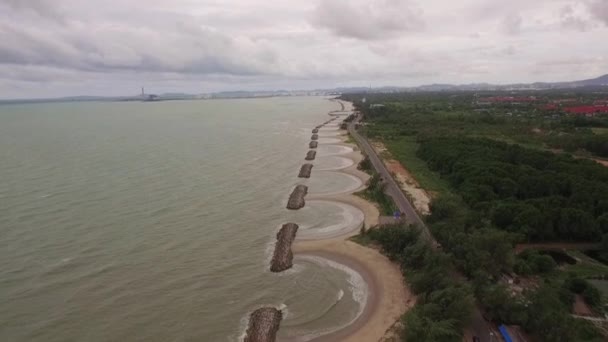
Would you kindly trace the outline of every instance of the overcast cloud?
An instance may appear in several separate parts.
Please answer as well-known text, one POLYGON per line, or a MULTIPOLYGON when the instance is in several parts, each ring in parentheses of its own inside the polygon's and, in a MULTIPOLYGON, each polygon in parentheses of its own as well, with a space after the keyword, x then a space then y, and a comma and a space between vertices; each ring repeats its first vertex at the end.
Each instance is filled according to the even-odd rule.
POLYGON ((287 0, 106 0, 102 1, 70 0, 0 0, 0 98, 40 97, 90 94, 99 95, 131 95, 144 85, 152 92, 183 92, 198 93, 226 90, 329 88, 337 86, 386 85, 411 85, 442 83, 557 81, 589 78, 608 73, 608 0, 514 0, 507 2, 488 0, 324 0, 299 2, 287 0))

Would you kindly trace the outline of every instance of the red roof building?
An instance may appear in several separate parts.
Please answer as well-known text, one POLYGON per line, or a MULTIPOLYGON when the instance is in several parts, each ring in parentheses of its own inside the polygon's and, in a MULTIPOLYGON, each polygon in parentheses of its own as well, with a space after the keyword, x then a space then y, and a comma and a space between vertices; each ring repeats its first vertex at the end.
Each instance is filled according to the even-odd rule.
POLYGON ((608 105, 604 105, 594 106, 588 105, 586 106, 581 106, 565 108, 563 110, 567 113, 577 115, 583 115, 592 116, 598 114, 608 113, 608 105))
POLYGON ((480 98, 477 103, 525 103, 534 102, 537 100, 536 97, 532 96, 528 97, 522 97, 502 96, 499 96, 495 97, 480 98))
POLYGON ((547 111, 555 111, 559 109, 559 107, 555 104, 548 104, 540 106, 539 105, 539 109, 547 111))

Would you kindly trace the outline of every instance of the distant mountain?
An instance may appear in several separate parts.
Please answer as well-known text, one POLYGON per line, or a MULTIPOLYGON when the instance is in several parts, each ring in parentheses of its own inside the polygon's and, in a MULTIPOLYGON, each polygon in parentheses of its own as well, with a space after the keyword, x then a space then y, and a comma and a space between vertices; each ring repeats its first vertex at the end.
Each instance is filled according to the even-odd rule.
POLYGON ((204 94, 166 93, 158 95, 143 95, 111 97, 95 96, 76 96, 47 99, 32 99, 0 100, 0 104, 25 103, 61 102, 84 101, 157 101, 180 100, 215 99, 248 98, 285 96, 333 96, 345 93, 368 93, 423 92, 452 91, 499 91, 564 89, 590 87, 601 87, 608 91, 608 74, 596 78, 569 82, 541 82, 500 85, 485 83, 462 84, 458 85, 448 84, 434 84, 411 87, 400 87, 388 86, 375 88, 367 87, 341 87, 329 89, 301 90, 242 91, 229 91, 204 94))
POLYGON ((567 82, 555 83, 566 87, 576 87, 597 86, 608 86, 608 74, 592 79, 590 79, 572 82, 567 82))
POLYGON ((437 84, 418 86, 419 87, 402 88, 402 90, 407 91, 469 91, 492 90, 504 91, 507 90, 536 90, 559 89, 577 88, 586 87, 599 87, 608 86, 608 74, 597 78, 577 81, 563 82, 543 82, 527 83, 499 85, 484 83, 458 85, 444 84, 437 84))

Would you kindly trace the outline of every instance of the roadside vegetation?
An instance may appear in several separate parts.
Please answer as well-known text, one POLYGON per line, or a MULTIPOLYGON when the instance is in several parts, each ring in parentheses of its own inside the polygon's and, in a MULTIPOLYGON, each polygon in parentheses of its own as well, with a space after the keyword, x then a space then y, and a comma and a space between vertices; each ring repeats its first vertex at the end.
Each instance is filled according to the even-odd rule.
POLYGON ((380 175, 374 170, 367 156, 359 163, 358 169, 372 175, 368 181, 366 189, 355 194, 379 205, 381 214, 386 215, 391 215, 395 212, 396 208, 395 204, 389 196, 385 194, 385 184, 382 180, 380 175))
POLYGON ((418 228, 401 224, 389 226, 385 226, 380 229, 371 229, 364 233, 365 239, 381 246, 383 252, 393 261, 399 264, 410 287, 417 296, 416 306, 402 317, 402 322, 406 329, 402 332, 403 341, 440 341, 451 342, 462 341, 462 330, 469 322, 474 302, 472 290, 468 284, 458 280, 454 276, 456 272, 448 254, 433 249, 428 241, 422 237, 418 228))
MULTIPOLYGON (((608 279, 608 266, 604 265, 608 252, 608 168, 584 158, 608 157, 608 135, 603 134, 608 125, 608 116, 573 117, 560 112, 560 107, 550 113, 540 110, 537 104, 501 104, 477 109, 479 95, 470 93, 374 94, 343 96, 354 103, 366 118, 362 130, 369 137, 383 142, 393 156, 403 164, 424 188, 433 193, 431 213, 425 220, 443 250, 431 252, 446 256, 451 266, 466 277, 469 289, 489 319, 498 324, 516 325, 542 341, 605 341, 593 324, 572 316, 575 301, 581 298, 596 317, 604 315, 606 297, 596 286, 601 279, 608 279), (529 250, 517 255, 514 248, 517 244, 535 242, 595 242, 605 241, 592 257, 577 251, 563 252, 575 255, 571 264, 543 251, 529 250), (365 95, 366 103, 359 101, 365 95)), ((366 239, 376 241, 390 257, 403 267, 411 285, 413 256, 403 251, 418 243, 406 228, 407 234, 402 236, 390 229, 370 230, 366 239)), ((428 317, 424 304, 420 304, 404 317, 405 335, 418 329, 425 320, 421 318, 407 319, 411 315, 428 317)), ((424 261, 423 273, 433 273, 433 267, 445 273, 447 266, 430 259, 424 261)), ((578 94, 579 101, 594 101, 603 94, 578 94)), ((544 102, 571 95, 546 93, 544 102)), ((451 341, 448 334, 428 341, 451 341)), ((437 315, 434 322, 443 322, 444 316, 437 315)), ((444 324, 437 323, 436 330, 443 330, 444 324)), ((465 325, 452 323, 456 330, 465 325)))

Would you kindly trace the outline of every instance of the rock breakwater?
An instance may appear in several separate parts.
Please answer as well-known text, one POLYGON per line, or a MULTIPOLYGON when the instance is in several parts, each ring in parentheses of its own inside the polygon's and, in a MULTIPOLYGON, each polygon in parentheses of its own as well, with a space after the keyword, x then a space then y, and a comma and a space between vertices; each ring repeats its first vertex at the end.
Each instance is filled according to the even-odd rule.
POLYGON ((272 307, 264 307, 254 311, 250 316, 249 323, 244 340, 244 342, 274 342, 276 339, 276 335, 282 319, 282 312, 276 308, 272 307))
POLYGON ((302 208, 305 204, 305 202, 304 198, 308 191, 308 187, 304 185, 297 185, 292 192, 289 198, 287 206, 287 209, 293 210, 297 210, 302 208))
POLYGON ((296 235, 298 229, 298 225, 294 223, 287 223, 282 226, 276 236, 277 240, 273 256, 271 262, 270 271, 276 273, 284 271, 292 267, 293 265, 293 255, 291 247, 296 235))
POLYGON ((310 178, 311 172, 313 165, 314 164, 303 164, 301 168, 298 177, 301 178, 310 178))

